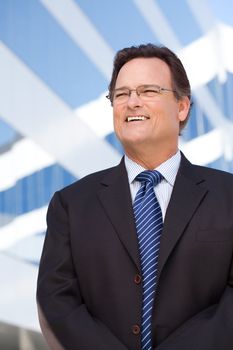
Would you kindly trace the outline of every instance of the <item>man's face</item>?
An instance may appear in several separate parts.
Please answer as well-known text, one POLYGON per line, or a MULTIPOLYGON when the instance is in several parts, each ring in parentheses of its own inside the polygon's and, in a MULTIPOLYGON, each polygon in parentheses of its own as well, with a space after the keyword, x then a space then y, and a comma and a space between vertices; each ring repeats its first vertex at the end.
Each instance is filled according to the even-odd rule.
MULTIPOLYGON (((163 92, 154 98, 148 99, 144 101, 133 91, 127 101, 123 103, 119 103, 115 100, 113 103, 114 129, 119 139, 123 145, 127 154, 127 149, 142 147, 164 147, 177 147, 179 131, 179 123, 187 117, 189 103, 188 98, 184 98, 185 103, 176 99, 173 92, 163 92), (141 120, 129 121, 128 117, 145 117, 141 120)), ((171 76, 169 67, 165 62, 157 58, 135 58, 125 64, 120 70, 116 82, 115 89, 126 87, 130 89, 135 89, 139 86, 144 85, 155 85, 172 90, 171 76)))

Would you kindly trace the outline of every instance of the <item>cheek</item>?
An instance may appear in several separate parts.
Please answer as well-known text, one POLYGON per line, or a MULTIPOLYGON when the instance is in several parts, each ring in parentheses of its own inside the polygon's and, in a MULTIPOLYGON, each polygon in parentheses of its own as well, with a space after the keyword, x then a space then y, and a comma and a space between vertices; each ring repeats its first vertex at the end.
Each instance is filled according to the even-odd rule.
POLYGON ((116 106, 113 110, 113 120, 114 124, 119 124, 121 122, 123 113, 122 109, 118 108, 120 107, 116 108, 116 106))
POLYGON ((120 122, 119 113, 117 110, 114 110, 113 113, 113 122, 114 130, 117 132, 118 131, 120 122))
POLYGON ((159 131, 166 129, 168 133, 172 130, 176 130, 179 126, 180 123, 179 118, 178 111, 175 109, 168 106, 160 106, 153 114, 154 127, 159 131))

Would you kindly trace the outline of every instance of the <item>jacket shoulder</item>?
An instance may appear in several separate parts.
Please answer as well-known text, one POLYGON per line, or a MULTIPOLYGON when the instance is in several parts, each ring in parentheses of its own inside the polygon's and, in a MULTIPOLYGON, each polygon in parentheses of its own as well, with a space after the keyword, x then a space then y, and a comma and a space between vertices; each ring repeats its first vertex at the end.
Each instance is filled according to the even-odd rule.
POLYGON ((121 175, 124 167, 124 165, 122 161, 119 165, 89 174, 84 177, 65 187, 59 191, 58 192, 59 196, 61 196, 61 198, 67 199, 71 199, 72 197, 76 197, 76 199, 78 195, 79 198, 85 196, 85 197, 94 193, 103 187, 104 179, 113 179, 117 176, 121 175))
POLYGON ((197 172, 201 173, 207 177, 209 178, 218 179, 218 178, 221 179, 231 181, 233 181, 233 174, 229 172, 222 170, 208 167, 204 166, 194 165, 195 169, 196 167, 197 172))
POLYGON ((185 176, 190 177, 197 180, 201 180, 202 179, 210 181, 225 181, 229 183, 233 182, 233 174, 229 172, 223 170, 212 168, 207 166, 197 165, 192 163, 182 154, 180 169, 181 173, 187 175, 185 176))

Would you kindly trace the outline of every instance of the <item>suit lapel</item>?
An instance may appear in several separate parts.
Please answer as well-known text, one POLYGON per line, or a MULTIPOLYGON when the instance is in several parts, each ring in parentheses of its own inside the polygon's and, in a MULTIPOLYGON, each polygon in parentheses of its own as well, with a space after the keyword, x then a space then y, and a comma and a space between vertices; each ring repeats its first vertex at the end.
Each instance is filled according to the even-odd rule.
POLYGON ((188 162, 186 158, 182 155, 181 163, 174 186, 170 202, 168 206, 164 223, 164 226, 161 238, 159 261, 159 277, 169 256, 175 247, 178 241, 182 235, 200 203, 207 193, 207 189, 203 185, 204 179, 198 175, 195 166, 188 162))
POLYGON ((123 245, 131 258, 140 271, 140 266, 139 257, 137 237, 134 220, 131 196, 128 181, 127 173, 125 168, 123 158, 120 165, 115 168, 112 172, 107 174, 102 181, 102 188, 98 194, 99 199, 120 240, 123 245))

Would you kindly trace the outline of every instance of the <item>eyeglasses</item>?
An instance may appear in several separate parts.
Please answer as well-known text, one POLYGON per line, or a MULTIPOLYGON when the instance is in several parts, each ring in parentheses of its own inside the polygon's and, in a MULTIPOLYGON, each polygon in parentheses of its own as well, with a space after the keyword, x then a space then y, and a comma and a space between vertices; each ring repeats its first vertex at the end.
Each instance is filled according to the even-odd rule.
POLYGON ((153 100, 157 98, 164 92, 173 92, 175 93, 177 91, 170 89, 161 87, 157 85, 142 85, 140 86, 139 86, 135 89, 123 88, 115 89, 112 94, 107 95, 106 98, 110 99, 111 102, 115 104, 121 104, 126 103, 131 95, 132 91, 135 91, 137 95, 142 99, 140 100, 146 101, 153 100))

